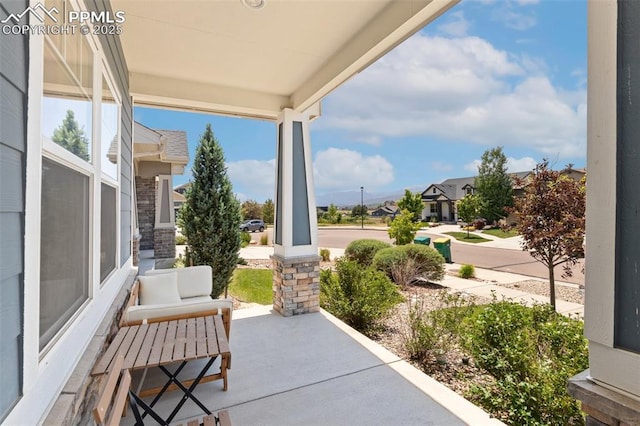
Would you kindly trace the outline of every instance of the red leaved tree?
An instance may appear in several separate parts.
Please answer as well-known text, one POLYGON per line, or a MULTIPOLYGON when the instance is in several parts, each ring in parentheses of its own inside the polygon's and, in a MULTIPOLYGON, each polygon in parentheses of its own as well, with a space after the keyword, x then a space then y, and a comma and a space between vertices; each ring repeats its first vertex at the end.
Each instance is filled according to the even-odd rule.
POLYGON ((585 180, 576 181, 558 171, 549 170, 547 159, 542 161, 525 181, 517 182, 525 188, 523 197, 516 197, 514 206, 511 210, 518 216, 517 229, 523 238, 522 248, 547 267, 549 272, 550 302, 554 309, 556 308, 554 267, 562 264, 564 269, 563 277, 571 276, 571 267, 575 265, 580 258, 584 257, 585 209, 586 200, 585 180))

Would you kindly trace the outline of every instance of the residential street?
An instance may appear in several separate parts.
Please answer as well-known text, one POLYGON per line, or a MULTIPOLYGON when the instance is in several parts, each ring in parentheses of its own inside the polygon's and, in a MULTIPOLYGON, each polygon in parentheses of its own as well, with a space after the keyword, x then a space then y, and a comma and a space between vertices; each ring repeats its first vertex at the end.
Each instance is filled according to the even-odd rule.
MULTIPOLYGON (((462 244, 452 238, 452 260, 456 263, 468 263, 478 267, 544 278, 548 278, 548 272, 545 266, 535 260, 526 252, 520 250, 485 247, 481 244, 462 244)), ((324 228, 320 227, 319 232, 319 247, 327 247, 344 248, 352 241, 356 239, 369 238, 390 242, 392 241, 385 230, 367 229, 348 229, 324 228)), ((562 267, 556 267, 556 279, 577 284, 584 284, 584 276, 582 272, 582 262, 573 269, 573 277, 562 278, 562 267)), ((419 235, 430 236, 433 240, 441 236, 432 233, 421 231, 419 235)))
MULTIPOLYGON (((531 257, 528 253, 521 250, 489 247, 483 247, 483 244, 467 244, 459 243, 452 238, 452 261, 462 264, 466 263, 483 268, 543 278, 548 278, 548 271, 544 266, 531 257)), ((320 227, 318 231, 319 235, 319 247, 334 248, 344 248, 353 240, 365 238, 377 239, 391 243, 391 239, 388 236, 386 229, 365 228, 364 230, 351 228, 329 227, 320 227)), ((582 271, 582 261, 573 270, 573 277, 562 278, 562 267, 556 267, 556 280, 580 284, 584 284, 584 275, 582 271)), ((420 236, 430 236, 432 240, 441 236, 430 232, 420 231, 420 236)), ((260 233, 254 233, 252 238, 259 240, 260 233)), ((268 229, 271 241, 272 228, 268 229)))

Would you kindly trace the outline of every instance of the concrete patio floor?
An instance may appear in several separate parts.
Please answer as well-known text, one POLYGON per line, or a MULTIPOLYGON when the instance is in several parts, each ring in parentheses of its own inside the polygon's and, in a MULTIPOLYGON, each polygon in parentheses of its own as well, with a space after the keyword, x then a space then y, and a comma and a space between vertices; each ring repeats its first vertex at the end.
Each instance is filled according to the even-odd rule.
MULTIPOLYGON (((325 312, 285 318, 272 311, 271 305, 235 310, 231 331, 232 368, 229 372, 229 389, 224 393, 221 380, 199 385, 195 393, 202 402, 214 412, 228 408, 233 425, 359 425, 382 424, 405 425, 492 425, 503 424, 463 398, 325 312)), ((181 397, 181 392, 173 392, 163 396, 156 409, 165 418, 181 397)), ((202 415, 201 410, 189 400, 172 423, 179 423, 202 415)), ((149 370, 145 384, 158 380, 158 372, 149 370)), ((133 424, 133 416, 129 413, 121 424, 133 424)))

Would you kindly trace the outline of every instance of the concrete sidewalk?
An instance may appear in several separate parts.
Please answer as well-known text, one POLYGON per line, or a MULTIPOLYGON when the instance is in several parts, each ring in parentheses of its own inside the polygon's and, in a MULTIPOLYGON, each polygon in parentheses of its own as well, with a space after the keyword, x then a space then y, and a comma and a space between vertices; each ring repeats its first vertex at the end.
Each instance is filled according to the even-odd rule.
POLYGON ((418 231, 418 235, 430 234, 450 238, 453 244, 461 244, 472 245, 482 247, 489 247, 514 250, 522 250, 521 244, 522 240, 522 236, 518 236, 509 238, 501 238, 478 231, 472 231, 471 233, 482 237, 491 241, 480 243, 470 243, 459 241, 452 237, 444 233, 449 232, 466 232, 458 225, 440 225, 435 227, 426 227, 422 228, 418 231))

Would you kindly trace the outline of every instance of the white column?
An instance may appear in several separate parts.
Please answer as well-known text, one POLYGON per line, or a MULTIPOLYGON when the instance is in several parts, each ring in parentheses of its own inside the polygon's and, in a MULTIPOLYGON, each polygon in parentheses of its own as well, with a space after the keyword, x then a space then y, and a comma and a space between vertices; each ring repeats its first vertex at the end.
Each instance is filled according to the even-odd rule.
POLYGON ((277 133, 275 216, 274 243, 274 253, 284 258, 307 256, 317 256, 317 220, 313 178, 313 170, 311 150, 308 113, 297 113, 290 109, 284 109, 278 118, 277 133))

